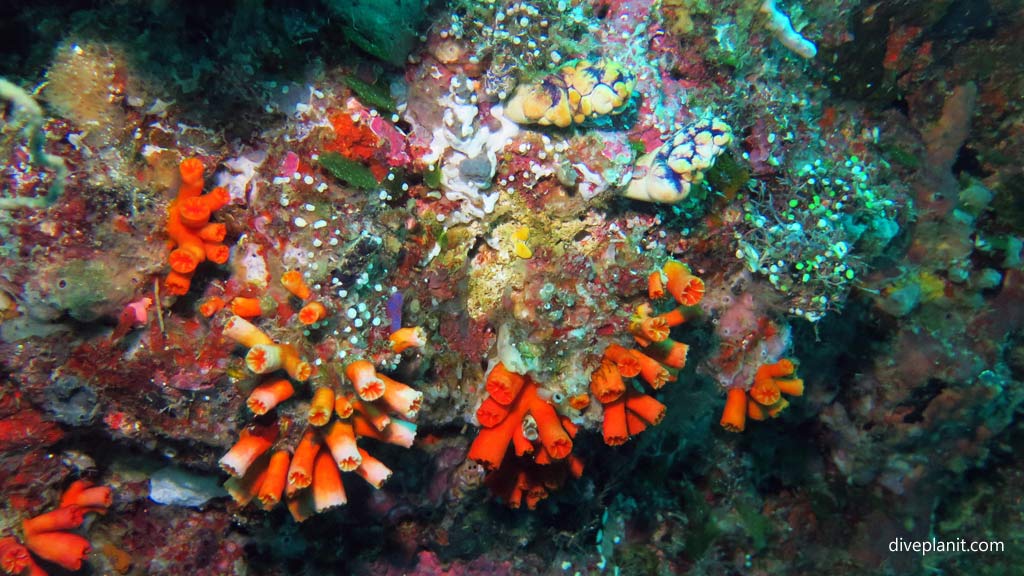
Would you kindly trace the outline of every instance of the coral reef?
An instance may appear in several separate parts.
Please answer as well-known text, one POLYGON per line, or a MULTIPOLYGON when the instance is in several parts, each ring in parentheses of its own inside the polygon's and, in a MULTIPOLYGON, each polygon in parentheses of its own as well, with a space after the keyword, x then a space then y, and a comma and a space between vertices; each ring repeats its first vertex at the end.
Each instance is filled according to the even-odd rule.
POLYGON ((858 0, 575 0, 399 1, 274 3, 58 2, 43 0, 11 6, 0 23, 0 118, 0 552, 6 573, 222 574, 1011 574, 1020 564, 1022 409, 1024 405, 1024 247, 1021 10, 1012 0, 872 3, 858 0), (61 500, 65 486, 95 500, 61 500))

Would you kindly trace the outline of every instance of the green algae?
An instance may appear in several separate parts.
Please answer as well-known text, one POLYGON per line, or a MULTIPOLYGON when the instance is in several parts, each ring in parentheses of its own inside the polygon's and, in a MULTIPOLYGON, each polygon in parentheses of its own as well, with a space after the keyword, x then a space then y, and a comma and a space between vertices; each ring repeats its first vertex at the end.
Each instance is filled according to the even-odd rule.
POLYGON ((318 160, 319 164, 336 178, 362 189, 369 190, 378 187, 379 183, 369 168, 353 160, 347 158, 335 152, 328 152, 321 155, 318 160))

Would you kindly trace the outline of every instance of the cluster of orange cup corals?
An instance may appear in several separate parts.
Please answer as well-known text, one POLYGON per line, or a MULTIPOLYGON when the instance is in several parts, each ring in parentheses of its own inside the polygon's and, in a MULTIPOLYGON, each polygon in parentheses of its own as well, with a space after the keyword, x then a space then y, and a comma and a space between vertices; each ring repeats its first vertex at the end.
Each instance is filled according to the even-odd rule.
MULTIPOLYGON (((357 360, 347 365, 345 372, 355 394, 343 394, 329 386, 318 387, 313 393, 307 419, 308 425, 293 452, 286 448, 273 449, 279 431, 276 426, 253 425, 243 431, 239 440, 220 460, 221 467, 232 476, 224 486, 242 507, 256 498, 263 509, 272 509, 284 498, 294 518, 301 522, 311 515, 346 503, 347 499, 340 473, 354 471, 377 489, 391 476, 391 470, 357 443, 361 438, 368 438, 409 448, 415 439, 416 426, 413 422, 420 408, 423 393, 377 372, 369 361, 357 360)), ((230 319, 224 329, 225 335, 247 348, 246 364, 254 372, 263 374, 282 368, 292 380, 305 381, 310 375, 309 365, 300 359, 293 346, 277 344, 249 322, 236 316, 230 319)), ((252 390, 246 404, 255 416, 263 416, 296 393, 290 380, 272 377, 252 390)), ((391 336, 392 350, 399 351, 424 344, 425 336, 420 328, 403 328, 391 336)))
MULTIPOLYGON (((329 313, 323 304, 312 297, 312 292, 299 271, 288 271, 283 274, 280 280, 283 287, 293 296, 304 302, 304 306, 298 312, 299 321, 306 326, 311 326, 325 319, 329 313)), ((205 317, 209 317, 227 307, 234 315, 248 320, 262 316, 263 310, 261 299, 256 297, 238 296, 233 297, 228 303, 218 296, 212 296, 204 301, 199 308, 200 313, 205 317)))
POLYGON ((37 564, 33 556, 72 571, 81 569, 83 561, 90 551, 89 541, 72 531, 80 527, 86 514, 96 512, 104 515, 112 502, 110 487, 96 486, 85 480, 78 480, 71 485, 63 495, 57 509, 23 521, 22 526, 23 544, 14 537, 0 538, 0 568, 5 574, 31 576, 44 576, 48 573, 37 564))
POLYGON ((531 509, 564 481, 567 474, 577 477, 582 476, 583 462, 572 453, 573 440, 578 428, 567 419, 558 415, 553 404, 546 397, 546 393, 531 378, 511 372, 499 362, 486 377, 486 388, 488 395, 475 413, 482 428, 469 449, 468 457, 482 465, 489 472, 486 482, 495 494, 503 498, 511 507, 518 508, 524 500, 531 509), (517 458, 507 459, 506 454, 511 443, 517 458))
POLYGON ((226 233, 225 224, 209 222, 212 213, 226 205, 231 199, 225 188, 215 188, 206 194, 202 194, 203 184, 203 164, 199 159, 192 158, 182 161, 180 167, 181 182, 177 197, 169 206, 166 228, 173 249, 169 257, 171 271, 165 280, 165 287, 172 295, 185 295, 191 286, 191 279, 198 265, 207 260, 219 264, 227 262, 230 251, 223 243, 226 233))
POLYGON ((804 389, 803 379, 795 378, 795 366, 790 359, 782 359, 774 363, 760 366, 756 372, 753 382, 747 390, 740 387, 733 387, 728 390, 726 405, 720 423, 723 428, 732 432, 744 431, 747 418, 760 421, 770 417, 777 417, 790 403, 781 395, 802 396, 804 389))
POLYGON ((686 322, 686 308, 697 305, 702 299, 705 289, 703 281, 695 276, 686 265, 670 259, 660 271, 656 271, 648 277, 648 295, 653 302, 665 298, 666 292, 672 296, 678 306, 665 313, 653 316, 650 304, 641 305, 631 319, 629 329, 640 349, 628 349, 615 343, 606 347, 600 367, 591 374, 591 394, 604 406, 603 435, 607 445, 621 445, 651 425, 658 425, 664 416, 666 408, 662 403, 626 384, 624 379, 638 376, 656 391, 676 378, 676 372, 685 366, 688 350, 688 345, 673 340, 669 335, 671 328, 686 322))

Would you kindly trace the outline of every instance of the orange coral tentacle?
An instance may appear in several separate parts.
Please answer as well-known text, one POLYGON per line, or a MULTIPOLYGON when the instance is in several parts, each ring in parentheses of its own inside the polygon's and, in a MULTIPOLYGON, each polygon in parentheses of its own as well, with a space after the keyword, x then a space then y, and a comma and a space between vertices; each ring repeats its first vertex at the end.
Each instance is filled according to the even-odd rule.
POLYGON ((732 432, 742 432, 745 427, 745 421, 747 413, 747 398, 746 393, 742 388, 734 387, 729 389, 726 404, 719 424, 726 430, 732 432))
POLYGON ((626 407, 625 398, 620 398, 604 406, 604 414, 602 426, 603 437, 606 444, 610 446, 618 446, 624 444, 629 438, 626 416, 626 407))

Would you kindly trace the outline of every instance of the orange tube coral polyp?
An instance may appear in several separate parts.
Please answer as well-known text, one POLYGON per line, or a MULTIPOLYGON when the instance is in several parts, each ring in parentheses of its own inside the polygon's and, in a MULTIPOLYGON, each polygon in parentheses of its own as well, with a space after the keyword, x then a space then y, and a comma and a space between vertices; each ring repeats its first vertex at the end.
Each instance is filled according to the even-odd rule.
POLYGON ((246 319, 258 317, 262 315, 262 310, 259 298, 240 297, 236 297, 229 303, 233 314, 246 319))
POLYGON ((268 336, 251 323, 244 319, 236 315, 229 319, 225 325, 223 331, 223 335, 240 345, 246 348, 250 348, 257 345, 264 345, 274 343, 268 336))
POLYGON ((775 379, 774 381, 781 393, 791 396, 802 396, 804 392, 804 381, 801 379, 775 379))
POLYGON ((536 419, 539 439, 552 458, 560 461, 571 453, 573 444, 572 440, 561 424, 555 409, 551 404, 537 396, 533 396, 529 405, 529 412, 536 419))
POLYGON ((203 176, 204 168, 201 160, 194 158, 189 158, 182 161, 179 166, 179 172, 182 181, 178 191, 178 199, 184 199, 201 195, 203 184, 203 176))
POLYGON ((346 472, 354 470, 362 461, 357 449, 355 433, 352 425, 346 422, 335 420, 330 424, 325 433, 324 440, 338 468, 346 472))
POLYGON ((200 228, 209 222, 211 211, 208 202, 205 202, 201 196, 197 196, 179 200, 176 206, 182 224, 191 228, 200 228))
POLYGON ((215 296, 206 300, 200 305, 199 310, 201 315, 208 318, 225 307, 226 303, 220 298, 215 296))
POLYGON ((404 327, 397 330, 389 336, 389 338, 393 352, 400 353, 409 348, 417 347, 422 347, 426 342, 426 332, 420 327, 404 327))
POLYGON ((509 413, 509 408, 500 404, 496 401, 492 397, 488 396, 477 409, 476 414, 477 420, 482 427, 487 428, 492 428, 498 425, 508 417, 509 413))
POLYGON ((271 457, 268 465, 266 478, 260 487, 257 496, 264 510, 270 510, 279 503, 286 484, 291 456, 287 450, 277 450, 271 457))
POLYGON ((669 260, 664 267, 664 271, 668 280, 666 288, 678 303, 687 306, 694 306, 702 300, 705 290, 704 284, 702 280, 693 275, 689 267, 674 260, 669 260))
POLYGON ((356 473, 360 476, 376 489, 380 489, 392 474, 391 469, 363 449, 359 449, 360 456, 362 457, 362 461, 358 468, 356 468, 356 473))
POLYGON ((747 417, 752 420, 759 421, 765 420, 768 416, 767 410, 764 406, 752 399, 748 399, 747 404, 747 417))
POLYGON ((403 383, 390 378, 378 373, 378 377, 385 382, 385 390, 381 400, 393 411, 408 419, 413 419, 417 416, 422 404, 423 393, 403 383))
POLYGON ((726 430, 732 432, 742 432, 745 427, 745 423, 747 412, 747 398, 746 393, 743 389, 734 387, 729 389, 726 404, 719 424, 726 430))
POLYGON ((393 418, 383 431, 379 431, 365 418, 360 415, 355 415, 352 420, 357 435, 361 437, 368 437, 406 448, 411 448, 415 440, 417 427, 414 423, 399 419, 393 418))
POLYGON ((665 294, 664 286, 662 276, 660 272, 656 271, 649 275, 648 280, 648 295, 651 300, 655 300, 663 298, 665 294))
POLYGON ((226 236, 226 226, 221 223, 208 223, 198 230, 197 234, 204 242, 211 243, 219 243, 223 242, 226 236))
POLYGON ((320 427, 326 425, 330 420, 335 408, 335 392, 330 387, 319 387, 315 391, 311 402, 307 420, 313 426, 320 427))
POLYGON ((280 344, 282 359, 282 364, 284 369, 291 379, 301 382, 305 381, 312 375, 312 366, 308 363, 301 359, 297 350, 292 345, 280 344))
POLYGON ((750 397, 762 405, 769 406, 778 402, 781 397, 780 390, 773 379, 764 379, 756 381, 749 391, 750 397))
POLYGON ((631 355, 640 364, 640 375, 650 386, 656 390, 661 388, 668 382, 674 379, 667 369, 654 359, 636 350, 630 350, 631 355))
POLYGON ((373 401, 378 399, 384 394, 385 384, 377 375, 374 366, 370 362, 363 360, 358 360, 351 363, 347 366, 345 371, 346 375, 353 385, 359 398, 365 401, 373 401))
POLYGON ((84 538, 76 534, 57 531, 59 532, 47 532, 38 534, 26 535, 25 545, 32 553, 46 561, 56 564, 68 570, 75 571, 80 570, 84 559, 88 555, 90 548, 89 542, 84 538))
POLYGON ((266 453, 252 464, 243 476, 239 477, 231 477, 224 483, 224 487, 235 502, 241 507, 247 506, 256 496, 267 476, 268 466, 270 458, 266 453))
POLYGON ((637 358, 633 356, 631 351, 620 345, 612 343, 604 351, 603 357, 608 359, 615 363, 622 377, 630 378, 638 375, 641 371, 641 365, 637 358))
POLYGON ((82 507, 85 512, 104 511, 112 505, 112 490, 107 486, 95 486, 87 480, 81 479, 72 483, 62 496, 59 507, 76 506, 82 507))
POLYGON ((288 480, 285 491, 290 497, 298 490, 309 487, 313 480, 313 464, 316 460, 316 456, 321 450, 321 444, 313 430, 307 428, 292 456, 292 460, 288 465, 288 480))
POLYGON ((689 345, 675 341, 669 338, 661 342, 656 343, 644 350, 651 355, 651 356, 665 365, 672 368, 679 369, 684 367, 687 360, 689 345))
POLYGON ((223 264, 227 262, 230 256, 230 250, 226 245, 215 243, 204 242, 203 246, 206 259, 215 264, 223 264))
POLYGON ((189 274, 195 271, 199 264, 206 260, 206 255, 205 249, 201 241, 199 243, 184 246, 176 249, 171 252, 168 260, 172 270, 180 274, 189 274))
POLYGON ((352 416, 354 412, 354 408, 350 399, 343 395, 337 395, 334 406, 334 410, 340 419, 346 419, 352 416))
POLYGON ((628 440, 629 436, 626 417, 626 406, 624 397, 619 399, 608 404, 604 405, 604 415, 602 425, 602 432, 605 443, 610 446, 618 446, 623 444, 628 440))
POLYGON ((294 393, 294 388, 290 382, 286 379, 278 379, 262 384, 253 389, 247 400, 247 405, 252 412, 257 416, 265 414, 282 402, 292 397, 294 393))
POLYGON ((320 450, 320 442, 315 432, 308 428, 296 447, 294 454, 290 462, 287 477, 287 492, 290 496, 294 491, 308 487, 312 481, 315 459, 320 450))
POLYGON ((83 523, 85 510, 81 507, 73 505, 56 509, 32 518, 27 519, 22 522, 22 531, 26 535, 55 531, 68 531, 79 527, 83 523))
POLYGON ((311 297, 311 292, 301 273, 295 270, 286 272, 282 275, 280 280, 285 289, 293 295, 301 300, 305 300, 311 297))
POLYGON ((364 418, 372 424, 377 431, 383 432, 390 423, 391 420, 387 413, 374 404, 356 400, 352 403, 355 410, 364 418))
POLYGON ((299 319, 302 324, 308 326, 315 324, 327 317, 327 311, 324 305, 319 302, 310 302, 301 309, 298 314, 299 319))
POLYGON ((521 375, 509 371, 503 364, 499 362, 494 367, 488 375, 486 381, 486 390, 498 403, 506 406, 512 403, 519 395, 525 383, 525 378, 521 375))
POLYGON ((271 441, 259 435, 250 433, 246 430, 242 434, 238 442, 220 459, 219 464, 224 471, 233 476, 243 476, 251 464, 271 447, 271 441))
POLYGON ((630 392, 626 394, 625 405, 626 409, 634 413, 651 425, 658 425, 662 420, 666 412, 666 406, 662 403, 648 395, 635 392, 630 392))
POLYGON ((190 288, 191 274, 182 274, 172 270, 164 280, 164 286, 167 293, 171 295, 180 296, 187 294, 190 288))
POLYGON ((607 404, 616 400, 622 396, 626 391, 626 387, 621 375, 616 365, 609 360, 602 360, 601 366, 591 375, 590 386, 591 392, 601 404, 607 404))
POLYGON ((331 454, 327 451, 320 451, 315 460, 312 488, 315 510, 319 513, 333 507, 342 506, 348 502, 338 467, 331 454))
POLYGON ((26 548, 13 537, 0 538, 0 569, 9 574, 22 574, 29 566, 32 561, 27 548, 26 548))
POLYGON ((628 434, 632 437, 637 435, 644 431, 648 426, 646 421, 638 416, 633 411, 626 410, 626 422, 628 434))

